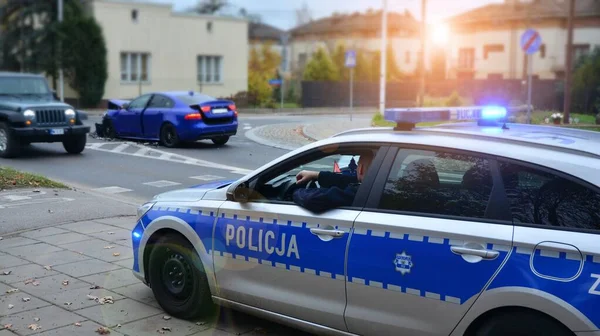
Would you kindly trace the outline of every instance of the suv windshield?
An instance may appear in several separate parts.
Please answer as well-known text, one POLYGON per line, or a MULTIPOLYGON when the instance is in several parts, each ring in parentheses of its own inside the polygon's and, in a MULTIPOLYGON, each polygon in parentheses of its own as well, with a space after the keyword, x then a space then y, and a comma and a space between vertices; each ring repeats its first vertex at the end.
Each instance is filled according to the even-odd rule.
POLYGON ((40 78, 12 77, 0 77, 0 95, 31 95, 44 96, 51 95, 51 93, 44 78, 40 78))

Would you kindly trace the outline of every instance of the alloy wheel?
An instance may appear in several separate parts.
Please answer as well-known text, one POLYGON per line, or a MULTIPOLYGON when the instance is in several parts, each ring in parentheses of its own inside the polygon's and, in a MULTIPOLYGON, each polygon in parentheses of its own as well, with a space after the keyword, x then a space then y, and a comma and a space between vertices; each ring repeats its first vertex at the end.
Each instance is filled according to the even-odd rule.
POLYGON ((4 129, 0 129, 0 152, 6 151, 8 142, 8 137, 6 132, 4 129))

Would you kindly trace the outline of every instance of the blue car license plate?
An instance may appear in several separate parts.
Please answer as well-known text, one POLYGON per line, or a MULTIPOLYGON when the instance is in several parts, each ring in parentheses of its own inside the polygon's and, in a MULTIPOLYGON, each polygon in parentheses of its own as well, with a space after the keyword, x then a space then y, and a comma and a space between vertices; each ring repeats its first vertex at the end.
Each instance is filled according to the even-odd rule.
POLYGON ((226 113, 229 111, 225 108, 215 108, 217 109, 213 109, 212 112, 214 114, 219 114, 226 113))
POLYGON ((50 132, 51 135, 64 135, 64 129, 51 129, 50 132))

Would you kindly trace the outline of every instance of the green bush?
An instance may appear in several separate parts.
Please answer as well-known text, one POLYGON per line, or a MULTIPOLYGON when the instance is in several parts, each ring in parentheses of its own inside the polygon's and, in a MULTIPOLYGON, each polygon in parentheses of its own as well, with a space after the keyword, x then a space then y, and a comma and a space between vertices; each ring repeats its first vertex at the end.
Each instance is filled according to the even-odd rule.
POLYGON ((449 107, 452 106, 463 106, 464 103, 462 98, 460 96, 457 91, 453 91, 453 93, 445 100, 444 104, 449 107))

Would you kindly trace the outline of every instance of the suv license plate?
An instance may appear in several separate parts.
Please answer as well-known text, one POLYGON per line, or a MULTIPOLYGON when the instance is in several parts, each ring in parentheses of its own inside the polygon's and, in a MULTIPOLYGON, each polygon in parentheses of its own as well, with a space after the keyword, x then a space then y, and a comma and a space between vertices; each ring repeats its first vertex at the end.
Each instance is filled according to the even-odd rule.
POLYGON ((55 135, 63 135, 64 133, 64 129, 51 129, 50 132, 50 134, 55 135))
POLYGON ((225 108, 216 108, 218 109, 214 109, 213 108, 212 113, 217 114, 226 113, 229 111, 225 108))

